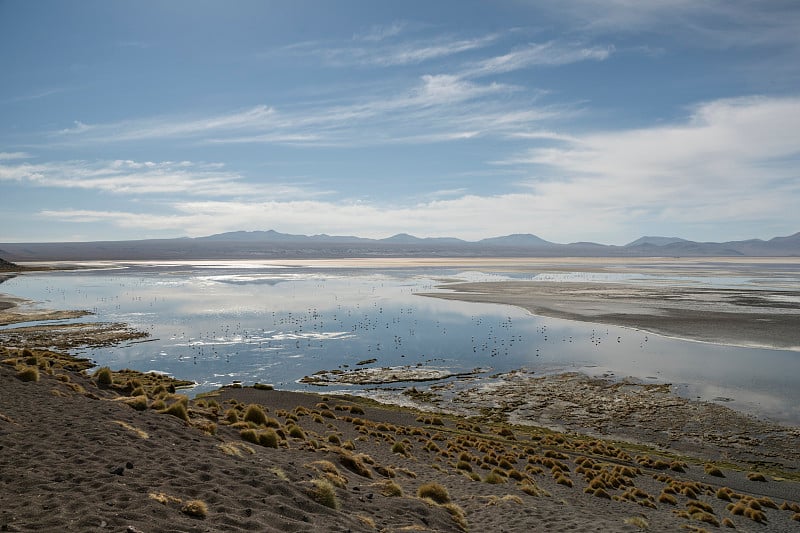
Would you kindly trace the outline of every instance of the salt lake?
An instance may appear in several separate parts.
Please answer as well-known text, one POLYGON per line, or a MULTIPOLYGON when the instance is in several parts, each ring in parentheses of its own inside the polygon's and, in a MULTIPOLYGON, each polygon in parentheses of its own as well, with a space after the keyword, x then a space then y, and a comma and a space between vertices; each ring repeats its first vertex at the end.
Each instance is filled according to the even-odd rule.
MULTIPOLYGON (((418 294, 446 290, 446 282, 527 280, 620 282, 653 284, 698 283, 735 287, 744 284, 770 285, 770 275, 698 277, 651 272, 607 273, 563 268, 553 271, 446 265, 406 266, 397 264, 334 262, 193 261, 105 263, 98 269, 29 273, 9 279, 1 286, 2 292, 32 300, 50 309, 86 309, 95 313, 77 321, 121 321, 150 334, 149 339, 109 348, 85 349, 83 354, 108 367, 163 372, 198 383, 189 393, 195 394, 234 382, 273 384, 276 388, 292 390, 335 390, 298 382, 301 378, 321 370, 349 370, 366 367, 418 366, 462 373, 478 369, 482 378, 517 369, 526 369, 540 375, 573 370, 615 378, 631 376, 649 383, 672 383, 679 395, 724 403, 733 407, 781 422, 800 423, 800 352, 716 345, 666 338, 642 331, 535 316, 517 307, 427 298, 418 294)), ((413 383, 394 383, 381 386, 336 385, 334 389, 367 394, 374 388, 402 389, 413 383)), ((795 277, 775 279, 775 287, 798 286, 795 277)))

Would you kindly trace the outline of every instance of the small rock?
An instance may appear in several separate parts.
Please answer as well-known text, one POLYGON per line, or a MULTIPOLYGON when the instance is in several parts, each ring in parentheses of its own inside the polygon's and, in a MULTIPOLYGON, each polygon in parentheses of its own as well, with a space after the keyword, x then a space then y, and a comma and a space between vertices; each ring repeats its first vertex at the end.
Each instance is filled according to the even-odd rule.
POLYGON ((113 468, 110 470, 110 474, 112 474, 122 476, 124 472, 125 468, 124 466, 120 466, 113 468))

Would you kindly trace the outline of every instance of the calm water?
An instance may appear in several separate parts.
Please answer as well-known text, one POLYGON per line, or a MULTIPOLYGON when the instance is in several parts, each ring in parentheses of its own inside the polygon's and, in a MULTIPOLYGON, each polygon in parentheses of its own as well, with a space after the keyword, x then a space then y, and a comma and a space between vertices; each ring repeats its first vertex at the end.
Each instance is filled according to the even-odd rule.
MULTIPOLYGON (((146 371, 157 370, 197 382, 194 393, 210 390, 233 381, 271 383, 280 389, 321 389, 296 383, 302 377, 323 369, 356 368, 359 361, 375 358, 378 362, 367 366, 423 365, 463 372, 479 367, 487 369, 487 375, 522 368, 544 373, 578 369, 593 375, 634 376, 648 382, 672 382, 681 394, 704 399, 732 398, 731 406, 782 421, 800 423, 800 352, 729 347, 669 339, 633 330, 537 317, 510 306, 456 302, 423 297, 415 293, 434 291, 443 280, 480 281, 535 278, 536 273, 481 272, 442 268, 349 269, 325 266, 289 267, 259 262, 165 263, 155 262, 119 265, 118 269, 28 274, 11 279, 0 286, 3 292, 35 300, 45 307, 61 309, 89 309, 97 314, 82 320, 124 321, 151 334, 149 341, 84 352, 102 365, 146 371)), ((643 283, 699 283, 730 286, 768 283, 766 278, 725 277, 694 279, 681 275, 681 280, 660 274, 601 274, 560 272, 539 274, 537 279, 620 281, 643 283)))

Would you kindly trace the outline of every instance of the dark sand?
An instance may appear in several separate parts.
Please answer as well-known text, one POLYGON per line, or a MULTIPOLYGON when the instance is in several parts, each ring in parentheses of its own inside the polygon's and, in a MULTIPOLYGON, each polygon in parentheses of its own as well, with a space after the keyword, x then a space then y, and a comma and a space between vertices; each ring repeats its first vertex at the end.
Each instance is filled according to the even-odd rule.
POLYGON ((767 482, 749 481, 743 472, 722 467, 724 478, 705 474, 702 459, 678 459, 643 449, 535 429, 428 415, 333 397, 249 389, 224 389, 212 398, 189 402, 189 422, 149 409, 140 412, 122 402, 117 394, 74 372, 58 372, 86 389, 86 393, 77 392, 61 379, 43 373, 39 382, 21 382, 12 366, 0 365, 0 531, 460 531, 464 522, 470 531, 636 531, 640 528, 625 521, 645 520, 650 531, 675 531, 684 526, 708 527, 727 518, 744 531, 797 531, 794 511, 767 507, 799 504, 798 482, 767 477, 767 482), (275 448, 246 443, 239 429, 223 422, 222 413, 233 406, 230 400, 263 405, 284 437, 275 448), (732 514, 716 493, 721 486, 732 488, 734 502, 761 498, 766 524, 732 514), (313 482, 327 473, 341 485, 335 489, 338 510, 316 502, 313 482), (450 509, 416 497, 417 488, 430 481, 444 485, 453 504, 450 509), (202 500, 209 509, 205 518, 190 517, 180 510, 189 500, 202 500), (598 487, 602 476, 609 500, 585 492, 591 481, 598 487), (665 488, 676 491, 675 504, 657 501, 665 488), (696 512, 697 500, 710 507, 709 516, 696 512), (403 493, 400 497, 387 494, 389 480, 403 493), (288 434, 292 426, 302 427, 303 435, 295 439, 288 434), (484 481, 493 468, 498 472, 496 485, 484 481), (402 442, 406 455, 392 452, 395 442, 402 442), (214 435, 200 429, 216 423, 214 435), (350 440, 355 450, 344 450, 350 440), (627 477, 619 473, 628 465, 627 477))

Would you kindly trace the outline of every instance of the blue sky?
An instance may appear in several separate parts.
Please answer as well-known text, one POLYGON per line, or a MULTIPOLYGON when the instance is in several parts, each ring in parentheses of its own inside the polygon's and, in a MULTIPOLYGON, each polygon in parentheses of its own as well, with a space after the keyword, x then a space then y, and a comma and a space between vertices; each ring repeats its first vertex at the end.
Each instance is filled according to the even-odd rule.
POLYGON ((661 0, 331 1, 83 1, 79 2, 0 0, 0 242, 95 240, 209 235, 235 229, 386 237, 396 233, 476 239, 513 233, 533 233, 552 242, 593 241, 620 245, 646 234, 715 241, 793 234, 800 228, 800 3, 793 0, 661 0))

